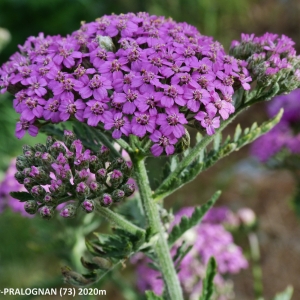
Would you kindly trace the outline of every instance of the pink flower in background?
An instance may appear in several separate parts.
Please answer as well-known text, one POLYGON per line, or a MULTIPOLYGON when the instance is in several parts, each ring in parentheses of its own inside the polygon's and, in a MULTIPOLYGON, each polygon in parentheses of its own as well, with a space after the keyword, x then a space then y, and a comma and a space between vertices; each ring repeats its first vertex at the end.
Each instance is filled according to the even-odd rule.
MULTIPOLYGON (((220 207, 218 208, 212 208, 203 219, 202 223, 188 230, 176 244, 172 247, 171 252, 172 256, 174 257, 178 248, 185 239, 188 245, 193 245, 192 249, 188 253, 183 259, 180 264, 179 278, 184 291, 188 300, 199 299, 202 289, 202 280, 205 276, 206 266, 209 260, 212 255, 217 260, 218 272, 214 280, 216 286, 215 299, 222 300, 232 299, 232 287, 230 281, 226 280, 228 274, 235 274, 248 267, 248 263, 243 254, 241 248, 234 243, 231 233, 225 229, 225 225, 232 226, 237 226, 240 222, 238 217, 226 207, 220 207)), ((157 294, 162 294, 164 286, 163 281, 159 272, 150 268, 148 263, 152 262, 142 254, 138 254, 133 257, 132 262, 137 264, 137 269, 138 279, 137 283, 139 290, 143 291, 148 290, 152 290, 157 294)), ((170 227, 170 231, 174 225, 178 224, 183 216, 191 216, 195 207, 185 207, 175 214, 175 218, 170 227)))
POLYGON ((29 217, 33 217, 33 216, 27 213, 24 209, 24 203, 23 203, 18 200, 11 197, 9 193, 13 191, 26 191, 26 190, 23 185, 19 184, 17 181, 14 176, 17 171, 15 164, 16 164, 16 159, 13 159, 10 164, 10 165, 5 174, 0 184, 0 211, 2 211, 5 207, 9 207, 14 211, 20 213, 24 216, 29 217))

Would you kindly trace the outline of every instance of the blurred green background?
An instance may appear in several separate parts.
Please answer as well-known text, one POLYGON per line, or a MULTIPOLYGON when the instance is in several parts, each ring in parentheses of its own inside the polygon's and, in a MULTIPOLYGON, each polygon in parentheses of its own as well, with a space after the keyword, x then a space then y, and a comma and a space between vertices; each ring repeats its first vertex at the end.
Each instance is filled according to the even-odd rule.
MULTIPOLYGON (((139 0, 49 0, 45 1, 35 0, 0 0, 0 27, 6 28, 11 33, 11 41, 0 53, 0 64, 6 61, 17 49, 17 44, 23 44, 27 37, 41 32, 51 35, 58 34, 65 35, 79 28, 81 21, 89 22, 105 14, 146 11, 151 14, 164 15, 178 21, 185 21, 197 27, 202 34, 212 36, 228 49, 231 40, 239 39, 241 32, 261 34, 267 31, 287 35, 294 39, 298 52, 300 48, 300 2, 296 0, 232 0, 228 1, 212 0, 139 0)), ((267 299, 290 284, 295 286, 294 300, 299 299, 300 291, 299 275, 300 271, 299 223, 288 206, 288 201, 293 192, 294 186, 292 177, 286 172, 275 173, 267 171, 259 166, 253 167, 253 161, 248 158, 248 149, 246 148, 224 160, 166 201, 168 206, 181 207, 184 200, 185 205, 193 205, 205 202, 216 189, 223 189, 224 193, 219 203, 228 205, 234 209, 244 206, 251 207, 261 220, 261 229, 260 237, 263 254, 262 258, 265 292, 267 299)), ((60 267, 66 263, 72 265, 68 255, 74 245, 74 239, 70 236, 69 241, 62 238, 65 228, 61 223, 43 221, 38 218, 31 219, 23 218, 7 209, 0 217, 0 289, 7 287, 20 287, 57 286, 61 285, 60 267)), ((12 97, 6 94, 0 96, 0 180, 11 158, 19 154, 24 143, 34 144, 38 140, 26 136, 21 142, 14 137, 15 124, 18 117, 12 108, 12 97)), ((108 290, 107 299, 126 299, 144 299, 140 296, 135 297, 127 286, 135 282, 134 273, 127 270, 111 275, 101 287, 108 290)), ((236 288, 236 299, 253 300, 251 272, 246 271, 234 279, 236 288)), ((266 118, 263 105, 259 105, 250 109, 236 121, 245 126, 255 121, 261 121, 266 118)), ((68 224, 69 228, 77 225, 75 220, 68 224)), ((159 173, 159 168, 153 172, 159 173)), ((41 141, 46 137, 40 136, 41 141)))

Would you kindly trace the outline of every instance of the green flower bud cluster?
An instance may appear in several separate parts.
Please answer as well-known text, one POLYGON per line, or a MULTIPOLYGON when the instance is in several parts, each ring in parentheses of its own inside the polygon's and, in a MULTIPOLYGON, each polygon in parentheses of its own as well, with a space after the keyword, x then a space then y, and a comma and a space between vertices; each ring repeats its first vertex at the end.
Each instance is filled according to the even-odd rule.
POLYGON ((291 39, 284 35, 280 36, 276 34, 267 33, 260 37, 257 37, 253 34, 242 34, 241 41, 233 41, 230 50, 230 54, 239 59, 246 60, 248 69, 253 80, 256 81, 259 88, 268 87, 278 84, 279 88, 276 94, 288 93, 297 88, 300 87, 300 56, 297 56, 294 47, 294 43, 291 39))
POLYGON ((60 212, 61 216, 67 218, 74 217, 79 207, 87 213, 91 213, 97 204, 107 207, 114 203, 118 203, 134 193, 135 189, 135 185, 128 182, 132 172, 132 163, 127 161, 120 157, 112 160, 110 158, 110 150, 102 145, 97 153, 85 148, 80 140, 76 138, 73 132, 65 130, 63 141, 58 141, 51 137, 48 137, 45 145, 41 144, 37 144, 33 147, 26 145, 23 148, 23 155, 18 156, 16 164, 17 171, 15 177, 19 183, 24 185, 28 192, 27 198, 31 199, 25 202, 25 210, 32 215, 39 211, 41 216, 46 219, 50 219, 54 214, 57 207, 61 204, 67 202, 60 212))

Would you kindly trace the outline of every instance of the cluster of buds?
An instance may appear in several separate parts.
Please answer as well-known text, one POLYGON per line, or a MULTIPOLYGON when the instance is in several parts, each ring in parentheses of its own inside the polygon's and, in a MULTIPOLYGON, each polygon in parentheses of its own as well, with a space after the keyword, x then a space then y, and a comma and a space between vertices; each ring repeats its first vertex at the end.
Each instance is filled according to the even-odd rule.
POLYGON ((260 37, 257 37, 253 34, 242 34, 241 41, 233 41, 230 50, 230 54, 239 59, 246 60, 248 64, 247 67, 253 80, 257 80, 257 84, 260 86, 269 86, 278 83, 280 87, 280 93, 288 93, 300 86, 300 56, 296 56, 296 51, 294 47, 295 43, 291 39, 284 35, 280 36, 276 34, 267 33, 260 37))
POLYGON ((15 177, 19 183, 23 184, 32 197, 32 200, 25 201, 25 210, 31 214, 35 214, 38 210, 43 218, 50 219, 54 214, 55 209, 62 204, 68 202, 60 211, 61 216, 67 218, 74 217, 79 207, 87 213, 91 213, 97 205, 108 207, 112 204, 116 203, 133 194, 135 190, 135 185, 128 182, 132 171, 132 163, 127 161, 120 157, 110 161, 110 150, 106 147, 102 145, 97 153, 85 148, 80 140, 76 138, 73 132, 65 130, 64 135, 64 141, 57 141, 53 138, 49 136, 46 141, 46 145, 41 144, 37 144, 33 147, 25 145, 23 148, 23 154, 17 157, 16 167, 18 171, 15 175, 15 177))

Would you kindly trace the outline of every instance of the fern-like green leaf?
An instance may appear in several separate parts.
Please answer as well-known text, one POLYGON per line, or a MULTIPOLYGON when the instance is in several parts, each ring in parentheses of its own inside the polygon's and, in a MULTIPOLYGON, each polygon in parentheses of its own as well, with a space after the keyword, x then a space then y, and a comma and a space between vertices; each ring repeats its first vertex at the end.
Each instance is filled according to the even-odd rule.
MULTIPOLYGON (((160 199, 169 195, 175 190, 196 178, 198 174, 204 171, 213 165, 219 160, 233 152, 252 142, 256 139, 270 130, 279 122, 283 112, 281 109, 278 114, 273 118, 265 122, 259 127, 255 122, 250 128, 246 128, 243 132, 239 125, 237 127, 233 139, 231 139, 229 135, 224 142, 220 146, 220 137, 217 135, 214 140, 214 149, 207 153, 202 149, 194 161, 184 168, 181 171, 178 176, 174 176, 170 175, 171 180, 165 179, 161 185, 157 189, 154 194, 154 198, 160 199)), ((180 162, 177 162, 177 166, 174 170, 180 169, 180 162)))
POLYGON ((212 257, 211 257, 207 266, 206 275, 204 280, 203 281, 202 295, 201 296, 199 299, 200 300, 211 300, 214 290, 214 285, 213 280, 217 272, 217 267, 216 260, 212 257))
POLYGON ((214 205, 216 201, 219 197, 221 193, 220 191, 217 191, 208 202, 203 205, 199 207, 196 207, 191 217, 189 218, 185 216, 183 216, 179 224, 174 226, 169 236, 168 241, 170 247, 188 230, 196 225, 200 223, 207 211, 214 205))

